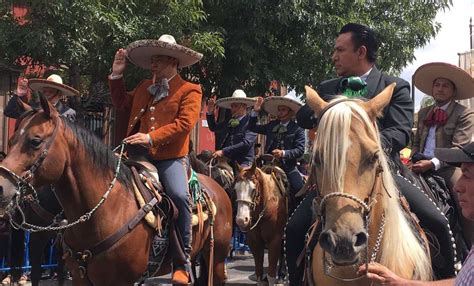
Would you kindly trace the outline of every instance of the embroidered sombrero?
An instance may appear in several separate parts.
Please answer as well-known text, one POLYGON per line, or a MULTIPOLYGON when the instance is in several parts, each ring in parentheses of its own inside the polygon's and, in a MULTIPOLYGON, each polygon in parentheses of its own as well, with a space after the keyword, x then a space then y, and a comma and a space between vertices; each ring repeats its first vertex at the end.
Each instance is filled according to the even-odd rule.
POLYGON ((421 66, 415 71, 414 78, 414 85, 421 91, 428 95, 432 95, 433 82, 438 78, 446 78, 453 82, 456 88, 456 92, 454 98, 458 100, 470 98, 474 96, 474 79, 467 72, 460 68, 451 64, 440 62, 433 62, 421 66))
POLYGON ((36 91, 40 91, 45 87, 53 88, 58 90, 62 92, 63 95, 70 96, 75 96, 79 95, 79 91, 67 85, 63 84, 62 78, 58 75, 56 74, 52 74, 46 79, 38 79, 40 78, 31 79, 28 81, 28 85, 32 90, 36 91))
POLYGON ((273 96, 265 98, 262 104, 262 108, 268 113, 273 116, 277 116, 278 110, 278 106, 282 105, 286 106, 292 110, 295 114, 301 108, 302 104, 294 94, 288 94, 284 96, 273 96))
POLYGON ((241 103, 247 105, 247 107, 254 105, 254 104, 256 100, 255 98, 248 98, 243 90, 239 89, 236 89, 233 93, 231 97, 222 98, 216 101, 216 105, 220 107, 230 109, 232 103, 241 103))
POLYGON ((128 45, 127 50, 127 56, 132 63, 142 68, 147 69, 151 69, 151 57, 157 55, 162 55, 172 57, 178 59, 179 62, 178 67, 186 67, 196 63, 204 56, 202 54, 184 46, 177 44, 175 39, 173 36, 164 34, 158 40, 154 39, 145 39, 136 41, 128 45))

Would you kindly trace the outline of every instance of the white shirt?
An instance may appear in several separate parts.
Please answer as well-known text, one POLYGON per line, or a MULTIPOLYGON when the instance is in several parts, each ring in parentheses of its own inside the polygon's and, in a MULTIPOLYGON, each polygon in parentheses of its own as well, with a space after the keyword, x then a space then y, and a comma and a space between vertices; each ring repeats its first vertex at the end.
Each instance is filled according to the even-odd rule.
MULTIPOLYGON (((434 165, 435 167, 435 171, 439 169, 441 165, 439 159, 437 159, 434 155, 434 151, 436 147, 436 130, 437 126, 435 125, 430 127, 427 137, 423 153, 426 157, 431 158, 432 158, 431 161, 434 165)), ((450 100, 449 102, 439 108, 445 111, 451 102, 450 100)))
POLYGON ((361 79, 365 81, 367 81, 368 76, 372 70, 374 68, 370 68, 366 73, 360 76, 361 79))

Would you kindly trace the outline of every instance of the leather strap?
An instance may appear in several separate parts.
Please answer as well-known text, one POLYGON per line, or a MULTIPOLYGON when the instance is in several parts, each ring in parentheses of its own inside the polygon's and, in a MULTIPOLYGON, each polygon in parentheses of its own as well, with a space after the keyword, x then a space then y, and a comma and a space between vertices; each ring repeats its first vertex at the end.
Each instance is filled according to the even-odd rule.
POLYGON ((36 213, 43 221, 47 223, 51 223, 54 220, 55 216, 55 215, 51 213, 44 208, 38 203, 35 201, 27 201, 28 204, 34 213, 36 213))

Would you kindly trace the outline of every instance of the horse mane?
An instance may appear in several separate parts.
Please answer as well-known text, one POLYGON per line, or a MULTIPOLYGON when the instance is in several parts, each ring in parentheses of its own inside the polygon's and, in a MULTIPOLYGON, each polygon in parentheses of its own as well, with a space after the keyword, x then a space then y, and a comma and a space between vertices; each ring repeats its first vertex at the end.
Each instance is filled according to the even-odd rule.
MULTIPOLYGON (((118 156, 113 153, 95 134, 79 125, 66 119, 62 118, 62 120, 65 124, 66 128, 71 131, 78 143, 84 150, 94 164, 98 172, 102 172, 105 177, 111 172, 114 173, 118 162, 118 156)), ((132 176, 131 171, 122 161, 117 179, 124 185, 125 189, 129 190, 133 190, 132 181, 132 176)))
POLYGON ((261 169, 257 167, 255 171, 255 176, 259 183, 263 187, 262 190, 267 190, 265 191, 264 191, 267 197, 267 199, 275 199, 280 200, 283 196, 284 195, 280 192, 276 181, 271 177, 271 175, 266 173, 261 169), (270 183, 272 179, 274 180, 274 186, 271 186, 270 183))
MULTIPOLYGON (((379 152, 380 163, 383 169, 381 178, 386 189, 391 196, 384 195, 382 201, 386 219, 380 263, 384 265, 402 277, 407 278, 426 280, 432 280, 432 274, 430 258, 418 239, 403 212, 399 200, 399 192, 390 171, 387 158, 384 152, 379 152), (414 270, 409 269, 411 264, 414 270)), ((338 104, 329 109, 320 120, 318 131, 313 149, 314 160, 320 160, 325 166, 322 175, 321 191, 328 187, 333 190, 344 192, 344 175, 346 168, 346 158, 350 143, 349 137, 351 122, 353 118, 362 122, 370 138, 374 140, 378 146, 379 150, 382 150, 378 128, 370 119, 364 109, 355 102, 346 101, 338 104)), ((318 171, 312 166, 312 173, 318 171)), ((313 174, 312 182, 315 176, 313 174)))
POLYGON ((197 157, 197 156, 195 152, 196 151, 190 150, 190 152, 188 153, 190 165, 192 169, 196 171, 198 173, 206 175, 209 175, 209 169, 207 165, 197 157))

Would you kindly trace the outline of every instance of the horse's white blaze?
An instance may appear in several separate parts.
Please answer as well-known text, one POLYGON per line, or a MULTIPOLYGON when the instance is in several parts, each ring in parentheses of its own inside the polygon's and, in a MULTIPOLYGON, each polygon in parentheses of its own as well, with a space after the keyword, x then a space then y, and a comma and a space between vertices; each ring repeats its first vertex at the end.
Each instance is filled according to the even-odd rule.
POLYGON ((237 210, 236 221, 239 226, 246 226, 250 221, 250 206, 249 202, 252 202, 252 196, 255 185, 253 182, 245 180, 247 181, 240 181, 236 183, 235 188, 237 200, 237 210))

